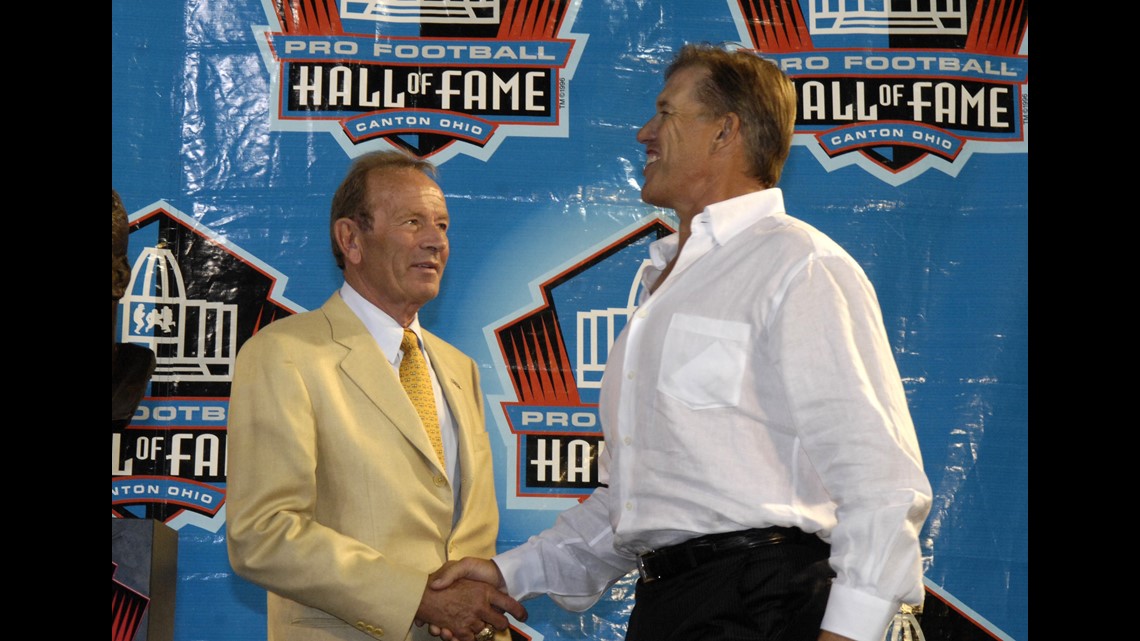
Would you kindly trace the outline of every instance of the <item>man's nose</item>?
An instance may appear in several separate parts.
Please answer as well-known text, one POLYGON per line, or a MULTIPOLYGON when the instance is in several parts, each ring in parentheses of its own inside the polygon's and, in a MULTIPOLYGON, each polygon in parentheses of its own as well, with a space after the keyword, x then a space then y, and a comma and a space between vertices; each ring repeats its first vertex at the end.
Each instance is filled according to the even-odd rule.
POLYGON ((437 227, 431 227, 426 232, 422 240, 422 245, 426 248, 436 251, 441 251, 448 246, 448 241, 446 231, 437 227))
POLYGON ((644 144, 648 142, 652 137, 651 125, 654 123, 652 118, 638 130, 636 139, 639 143, 644 144))

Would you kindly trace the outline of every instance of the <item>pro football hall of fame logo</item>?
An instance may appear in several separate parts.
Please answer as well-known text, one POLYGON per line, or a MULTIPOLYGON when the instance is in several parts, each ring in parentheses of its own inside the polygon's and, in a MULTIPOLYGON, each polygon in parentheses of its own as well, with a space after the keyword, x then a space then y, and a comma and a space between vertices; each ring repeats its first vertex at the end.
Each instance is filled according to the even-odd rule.
POLYGON ((286 277, 161 200, 130 217, 132 247, 143 247, 133 261, 131 277, 118 313, 117 342, 141 344, 156 353, 156 365, 148 391, 128 425, 112 428, 112 518, 156 518, 176 530, 188 524, 217 533, 225 519, 226 430, 230 384, 238 350, 259 328, 301 309, 279 296, 286 284, 286 277))
POLYGON ((580 0, 312 0, 305 2, 265 1, 268 25, 253 26, 271 80, 272 128, 283 131, 326 131, 334 137, 351 158, 376 149, 400 148, 438 164, 460 153, 487 160, 506 136, 565 137, 568 131, 569 86, 587 36, 570 32, 580 0))
POLYGON ((795 144, 808 148, 828 172, 854 163, 889 184, 900 185, 933 167, 955 176, 973 153, 1028 153, 1028 0, 727 0, 742 42, 777 64, 793 79, 799 100, 795 144))
POLYGON ((534 287, 535 305, 485 329, 505 389, 513 390, 513 396, 492 399, 488 414, 497 422, 508 448, 508 507, 558 509, 566 507, 565 499, 585 500, 598 485, 598 457, 604 445, 597 407, 602 375, 611 347, 637 306, 641 273, 648 261, 648 244, 674 231, 657 218, 623 233, 616 241, 569 261, 549 275, 538 279, 534 287))

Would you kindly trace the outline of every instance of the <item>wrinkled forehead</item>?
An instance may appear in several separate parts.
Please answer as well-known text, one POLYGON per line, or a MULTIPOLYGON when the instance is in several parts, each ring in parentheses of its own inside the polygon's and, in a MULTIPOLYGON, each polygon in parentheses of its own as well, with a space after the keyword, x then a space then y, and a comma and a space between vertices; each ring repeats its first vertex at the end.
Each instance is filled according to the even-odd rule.
POLYGON ((379 172, 373 172, 368 181, 369 191, 368 197, 370 210, 373 215, 383 215, 392 216, 410 212, 443 216, 447 215, 446 199, 439 185, 430 177, 421 171, 411 168, 404 168, 395 170, 379 172))
POLYGON ((677 69, 668 77, 664 87, 656 98, 656 107, 672 106, 676 107, 686 105, 701 104, 698 90, 709 74, 708 70, 700 66, 692 65, 677 69))

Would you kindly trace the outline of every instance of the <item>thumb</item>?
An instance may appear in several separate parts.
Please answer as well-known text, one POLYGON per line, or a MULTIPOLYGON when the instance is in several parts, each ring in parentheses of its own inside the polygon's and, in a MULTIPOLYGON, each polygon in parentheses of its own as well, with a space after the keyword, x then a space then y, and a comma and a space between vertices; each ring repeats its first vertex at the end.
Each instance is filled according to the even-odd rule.
POLYGON ((464 567, 465 560, 459 561, 450 561, 444 564, 441 568, 431 575, 429 585, 433 590, 439 590, 444 589, 450 586, 458 580, 467 576, 468 572, 464 567))

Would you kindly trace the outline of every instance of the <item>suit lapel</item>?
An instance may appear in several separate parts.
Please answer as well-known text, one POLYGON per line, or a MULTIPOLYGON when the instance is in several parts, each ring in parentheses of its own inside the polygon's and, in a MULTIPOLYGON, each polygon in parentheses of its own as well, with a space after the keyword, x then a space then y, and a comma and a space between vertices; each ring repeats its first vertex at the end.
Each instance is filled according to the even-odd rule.
POLYGON ((437 459, 418 414, 404 392, 398 376, 364 325, 336 293, 321 308, 329 322, 333 340, 347 349, 347 353, 340 365, 342 371, 369 399, 388 422, 402 433, 424 456, 438 466, 437 459))
MULTIPOLYGON (((456 426, 459 467, 461 479, 470 479, 476 465, 472 440, 477 433, 485 429, 477 420, 482 417, 472 402, 473 395, 481 394, 481 390, 471 389, 474 385, 470 374, 464 375, 465 371, 469 371, 471 363, 467 358, 457 361, 450 350, 445 350, 439 345, 442 341, 425 329, 423 333, 427 352, 456 426)), ((463 499, 464 503, 471 484, 460 480, 463 499)))
POLYGON ((457 438, 457 453, 460 479, 453 479, 452 483, 460 483, 460 524, 468 518, 468 505, 472 485, 471 480, 477 465, 474 456, 474 446, 472 440, 476 431, 484 429, 483 425, 477 425, 473 417, 480 415, 472 406, 472 394, 480 394, 480 390, 467 389, 472 386, 464 382, 471 379, 461 375, 461 368, 471 366, 467 359, 457 363, 454 358, 449 358, 450 352, 441 348, 437 343, 442 341, 424 329, 424 341, 427 352, 456 426, 457 438))
POLYGON ((468 423, 466 398, 472 390, 465 390, 454 370, 454 364, 445 358, 443 354, 435 345, 436 337, 424 329, 425 345, 433 368, 442 390, 443 394, 461 434, 465 432, 469 427, 468 423))

